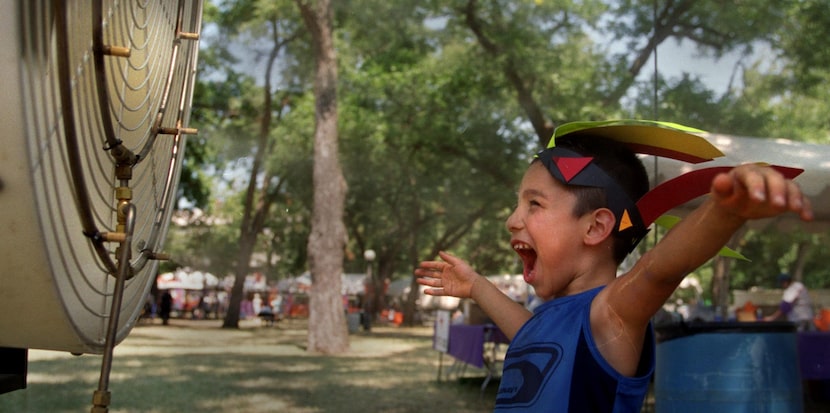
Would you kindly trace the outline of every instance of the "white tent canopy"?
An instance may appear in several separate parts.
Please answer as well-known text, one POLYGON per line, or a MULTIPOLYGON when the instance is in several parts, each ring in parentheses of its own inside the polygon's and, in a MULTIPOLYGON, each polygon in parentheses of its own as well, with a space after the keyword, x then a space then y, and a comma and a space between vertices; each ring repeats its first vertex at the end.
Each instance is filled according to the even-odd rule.
MULTIPOLYGON (((775 225, 782 230, 789 230, 799 227, 811 232, 823 232, 830 229, 830 145, 811 144, 783 139, 771 139, 744 137, 717 134, 708 134, 703 136, 721 150, 726 156, 696 165, 665 158, 657 158, 655 165, 653 156, 643 160, 653 184, 658 184, 692 170, 716 166, 736 166, 744 163, 759 162, 805 169, 795 180, 810 199, 815 212, 815 222, 803 226, 794 214, 786 214, 770 220, 762 220, 752 225, 775 225)), ((697 204, 693 202, 670 213, 683 216, 688 208, 697 204)))
MULTIPOLYGON (((312 278, 310 272, 306 272, 298 276, 280 280, 277 285, 279 291, 292 293, 303 292, 307 293, 310 289, 312 284, 312 278)), ((344 295, 355 295, 364 293, 364 283, 366 275, 362 273, 341 274, 341 293, 344 295)))
POLYGON ((180 268, 175 271, 161 274, 157 278, 157 284, 159 289, 177 289, 200 290, 207 288, 212 288, 219 284, 219 278, 209 273, 198 271, 194 271, 188 268, 180 268))

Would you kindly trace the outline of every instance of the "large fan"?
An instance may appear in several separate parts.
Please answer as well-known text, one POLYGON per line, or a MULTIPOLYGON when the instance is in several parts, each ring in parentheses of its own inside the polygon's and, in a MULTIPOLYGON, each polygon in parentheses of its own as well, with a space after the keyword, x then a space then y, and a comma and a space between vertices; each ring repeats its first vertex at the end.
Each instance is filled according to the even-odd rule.
POLYGON ((0 2, 0 59, 0 88, 5 106, 0 111, 0 254, 0 347, 34 348, 82 353, 103 353, 128 335, 144 304, 155 276, 169 221, 183 158, 185 135, 195 133, 187 126, 195 76, 201 13, 201 0, 21 0, 0 2))

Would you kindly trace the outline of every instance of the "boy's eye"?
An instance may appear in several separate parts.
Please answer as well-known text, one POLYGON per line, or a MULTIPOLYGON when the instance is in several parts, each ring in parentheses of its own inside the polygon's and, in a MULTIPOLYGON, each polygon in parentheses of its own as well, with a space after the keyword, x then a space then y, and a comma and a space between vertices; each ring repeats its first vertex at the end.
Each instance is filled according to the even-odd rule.
POLYGON ((530 206, 539 206, 541 205, 538 201, 534 200, 531 200, 528 202, 530 206))

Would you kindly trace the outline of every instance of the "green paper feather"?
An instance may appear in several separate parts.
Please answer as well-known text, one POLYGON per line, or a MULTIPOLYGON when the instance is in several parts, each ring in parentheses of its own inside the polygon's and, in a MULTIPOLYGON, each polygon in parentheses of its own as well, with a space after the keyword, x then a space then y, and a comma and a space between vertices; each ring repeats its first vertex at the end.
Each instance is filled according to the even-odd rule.
MULTIPOLYGON (((681 219, 680 217, 669 215, 662 215, 655 220, 655 224, 668 230, 675 226, 681 219)), ((740 253, 725 246, 718 251, 718 255, 729 258, 733 258, 742 260, 747 261, 751 261, 740 253)))
POLYGON ((705 133, 705 131, 696 128, 690 127, 676 123, 659 121, 632 119, 616 119, 618 120, 595 121, 579 121, 566 123, 556 128, 554 138, 560 136, 566 135, 580 130, 589 129, 600 127, 613 126, 641 126, 662 127, 688 133, 705 133))

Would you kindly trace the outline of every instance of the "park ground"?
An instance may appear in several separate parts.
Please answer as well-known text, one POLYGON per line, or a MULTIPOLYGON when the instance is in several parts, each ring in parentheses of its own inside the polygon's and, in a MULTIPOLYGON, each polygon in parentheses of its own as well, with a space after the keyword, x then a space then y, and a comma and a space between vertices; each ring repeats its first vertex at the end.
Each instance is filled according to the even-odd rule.
MULTIPOLYGON (((438 378, 439 368, 446 374, 453 359, 432 349, 432 326, 398 328, 392 325, 376 326, 370 331, 350 334, 350 352, 335 356, 316 355, 306 351, 307 323, 302 319, 285 320, 268 327, 256 319, 241 321, 239 329, 222 329, 220 320, 191 320, 173 319, 166 327, 156 320, 140 324, 116 347, 109 387, 113 397, 108 410, 113 413, 174 413, 197 411, 201 413, 237 412, 252 413, 278 412, 315 413, 383 412, 392 413, 487 412, 493 409, 497 384, 494 380, 482 391, 484 370, 468 367, 461 378, 438 378)), ((92 406, 92 394, 97 389, 102 359, 99 355, 74 356, 63 352, 29 350, 28 388, 0 395, 0 413, 44 413, 89 412, 92 406)), ((830 412, 830 402, 812 403, 807 401, 804 412, 830 412)), ((643 412, 654 411, 653 399, 650 395, 643 412)))
MULTIPOLYGON (((328 412, 479 412, 492 410, 496 384, 491 383, 482 395, 480 388, 482 372, 468 368, 469 380, 438 380, 439 365, 446 368, 451 358, 432 349, 432 327, 399 328, 392 326, 377 326, 370 333, 360 332, 350 335, 350 352, 333 357, 310 354, 305 350, 307 329, 306 320, 285 320, 274 326, 265 326, 258 320, 244 320, 238 329, 221 329, 221 321, 211 320, 198 321, 174 319, 165 327, 157 321, 137 326, 115 350, 109 389, 113 393, 109 412, 146 412, 150 413, 185 412, 290 412, 305 413, 328 412)), ((29 350, 28 388, 0 395, 0 413, 90 412, 93 391, 97 389, 102 357, 98 355, 73 356, 62 352, 29 350)))

